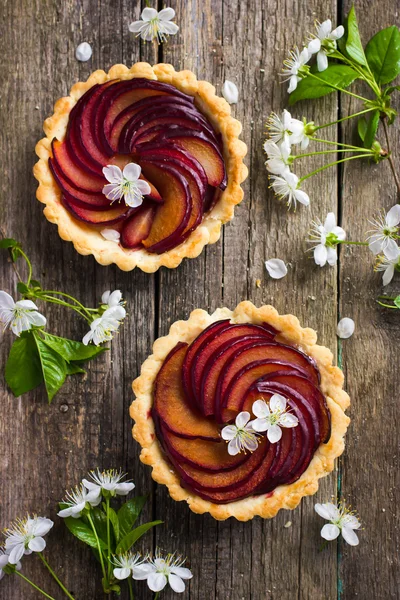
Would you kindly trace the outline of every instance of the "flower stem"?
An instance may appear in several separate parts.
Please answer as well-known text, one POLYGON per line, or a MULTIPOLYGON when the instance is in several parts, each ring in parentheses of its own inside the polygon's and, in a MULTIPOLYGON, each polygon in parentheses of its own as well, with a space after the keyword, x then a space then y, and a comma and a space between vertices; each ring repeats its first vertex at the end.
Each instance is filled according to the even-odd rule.
POLYGON ((320 551, 324 550, 328 543, 328 540, 325 540, 321 545, 318 551, 318 552, 322 552, 320 551))
POLYGON ((107 494, 106 503, 106 508, 107 530, 107 544, 108 548, 107 550, 108 572, 108 576, 110 576, 111 572, 111 558, 110 537, 110 518, 109 514, 110 502, 108 495, 107 494))
POLYGON ((88 316, 80 309, 78 307, 66 302, 56 298, 43 294, 44 295, 41 294, 37 296, 37 297, 47 302, 57 304, 71 309, 78 313, 81 316, 90 324, 92 319, 91 319, 90 315, 88 316))
POLYGON ((393 159, 391 155, 389 135, 388 133, 388 129, 385 117, 381 119, 385 135, 388 153, 388 158, 397 189, 398 203, 400 203, 400 181, 396 171, 393 159))
MULTIPOLYGON (((338 153, 355 152, 356 149, 341 149, 340 148, 333 150, 329 150, 319 151, 302 154, 292 156, 293 160, 299 158, 300 158, 319 155, 331 154, 338 153)), ((370 153, 370 150, 367 149, 357 148, 357 150, 370 153)))
POLYGON ((347 90, 334 85, 325 80, 310 72, 308 75, 324 84, 340 92, 344 93, 361 100, 368 103, 368 99, 353 93, 347 90))
POLYGON ((93 531, 96 540, 102 571, 104 579, 107 583, 108 585, 108 579, 104 564, 104 561, 101 547, 97 532, 92 519, 89 513, 88 512, 87 517, 93 531))
POLYGON ((366 150, 368 149, 361 148, 356 146, 338 142, 336 141, 328 140, 317 138, 312 137, 311 139, 314 141, 322 143, 330 144, 331 145, 340 146, 344 148, 351 148, 355 150, 366 150))
POLYGON ((329 126, 337 124, 350 119, 355 118, 362 115, 377 109, 373 108, 369 108, 359 112, 348 115, 340 119, 331 122, 324 125, 322 125, 315 127, 315 131, 325 128, 329 126))
POLYGON ((19 576, 36 590, 44 596, 50 600, 55 600, 52 596, 48 595, 45 591, 40 588, 29 579, 22 574, 18 571, 15 571, 15 574, 19 576))
POLYGON ((154 600, 157 600, 159 596, 160 592, 156 592, 156 595, 154 596, 154 600))
POLYGON ((353 61, 350 60, 338 50, 334 50, 336 51, 330 56, 337 58, 341 60, 350 66, 359 73, 361 77, 371 88, 377 96, 381 96, 381 91, 375 80, 369 67, 368 62, 367 65, 368 73, 365 72, 362 67, 358 65, 353 61))
POLYGON ((74 600, 73 596, 71 595, 57 576, 44 557, 42 553, 38 553, 40 558, 48 570, 59 586, 64 592, 70 600, 74 600))
POLYGON ((129 577, 128 579, 129 595, 130 600, 134 600, 134 597, 132 585, 131 578, 129 577))
POLYGON ((373 156, 373 152, 368 154, 361 154, 345 158, 323 166, 308 174, 299 179, 299 180, 298 184, 312 176, 332 166, 348 161, 355 159, 368 157, 373 156))
POLYGON ((367 246, 369 245, 368 242, 349 241, 345 240, 341 240, 337 241, 337 244, 339 244, 356 245, 361 246, 367 246))

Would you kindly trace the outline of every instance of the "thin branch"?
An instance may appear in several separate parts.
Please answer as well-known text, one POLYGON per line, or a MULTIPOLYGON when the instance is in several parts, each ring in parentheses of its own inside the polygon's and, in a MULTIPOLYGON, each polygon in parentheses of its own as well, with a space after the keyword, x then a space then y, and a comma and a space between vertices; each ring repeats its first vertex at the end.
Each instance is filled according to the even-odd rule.
POLYGON ((400 181, 396 171, 393 159, 391 153, 389 137, 388 131, 388 127, 386 121, 386 117, 381 118, 385 135, 388 154, 388 158, 389 162, 395 182, 397 190, 398 202, 400 202, 400 181))

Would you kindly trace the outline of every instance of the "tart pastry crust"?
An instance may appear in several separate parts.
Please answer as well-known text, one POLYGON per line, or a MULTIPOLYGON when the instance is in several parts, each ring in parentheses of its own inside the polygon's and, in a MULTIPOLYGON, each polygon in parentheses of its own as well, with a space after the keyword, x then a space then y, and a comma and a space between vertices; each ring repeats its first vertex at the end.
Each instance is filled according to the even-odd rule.
POLYGON ((143 62, 134 64, 130 69, 121 64, 114 65, 106 74, 102 69, 92 73, 86 82, 78 82, 71 88, 70 95, 59 99, 54 106, 54 114, 45 120, 44 127, 45 137, 37 143, 35 150, 40 159, 34 166, 34 176, 38 180, 37 199, 45 205, 44 214, 49 221, 58 225, 58 231, 61 238, 74 244, 75 249, 82 255, 92 254, 101 265, 108 265, 114 262, 121 270, 128 271, 137 267, 146 272, 156 272, 160 266, 176 268, 184 258, 193 258, 198 256, 207 244, 216 242, 220 238, 221 225, 233 218, 234 206, 242 202, 243 194, 240 184, 246 179, 248 171, 242 160, 247 152, 246 144, 238 138, 242 129, 241 123, 230 115, 230 106, 225 100, 215 94, 215 88, 208 81, 198 81, 195 75, 190 70, 176 71, 170 64, 158 64, 154 66, 143 62), (194 97, 197 106, 206 116, 217 132, 221 133, 228 181, 227 187, 212 210, 205 216, 200 224, 183 243, 169 251, 159 255, 150 253, 143 249, 137 250, 129 250, 103 238, 99 230, 75 219, 61 204, 61 193, 53 177, 47 161, 51 155, 51 141, 55 137, 62 142, 66 133, 70 112, 81 96, 94 85, 113 79, 129 80, 138 77, 150 79, 170 84, 185 93, 194 97))
POLYGON ((344 412, 350 403, 349 395, 343 390, 344 377, 341 370, 333 364, 333 354, 328 348, 318 345, 316 332, 309 328, 302 328, 297 318, 292 315, 281 315, 271 306, 263 306, 257 309, 250 301, 243 301, 232 311, 226 308, 219 308, 211 315, 200 309, 194 310, 187 321, 177 321, 171 326, 169 334, 156 340, 153 347, 153 353, 142 365, 141 374, 133 383, 133 390, 136 397, 130 408, 130 416, 134 419, 133 436, 142 447, 140 458, 142 462, 152 467, 152 478, 159 483, 166 485, 172 498, 177 501, 186 501, 193 512, 201 514, 209 512, 216 520, 224 520, 232 516, 241 521, 247 521, 258 515, 264 518, 273 518, 280 509, 294 509, 299 503, 302 497, 314 494, 318 489, 318 480, 333 470, 335 458, 341 455, 344 449, 344 436, 350 421, 344 412), (221 505, 205 500, 181 486, 179 477, 166 457, 156 436, 154 424, 151 414, 153 399, 153 385, 158 372, 169 352, 179 342, 191 342, 207 327, 213 322, 229 318, 234 323, 251 323, 255 324, 268 323, 281 332, 276 340, 294 345, 313 358, 316 362, 321 375, 321 389, 326 398, 331 415, 331 436, 328 442, 318 447, 308 467, 298 480, 290 484, 278 486, 272 494, 262 494, 221 505))

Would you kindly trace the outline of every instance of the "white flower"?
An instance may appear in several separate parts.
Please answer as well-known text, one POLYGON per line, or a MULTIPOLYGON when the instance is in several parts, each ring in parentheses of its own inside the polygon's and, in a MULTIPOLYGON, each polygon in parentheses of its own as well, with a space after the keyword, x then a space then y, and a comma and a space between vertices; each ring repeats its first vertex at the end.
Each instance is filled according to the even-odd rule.
POLYGON ((317 503, 315 506, 315 510, 319 516, 331 522, 331 524, 324 525, 321 531, 321 535, 324 539, 329 541, 337 538, 341 532, 343 537, 348 544, 354 546, 359 545, 359 540, 354 530, 360 528, 361 524, 355 514, 347 509, 344 503, 337 506, 329 502, 328 503, 322 504, 317 503))
POLYGON ((169 554, 163 558, 157 550, 155 557, 149 560, 149 562, 134 568, 132 576, 136 580, 147 580, 147 584, 151 591, 156 592, 163 590, 168 582, 173 591, 180 593, 184 592, 185 588, 184 580, 191 579, 193 576, 190 570, 182 566, 186 561, 175 554, 169 554))
POLYGON ((228 446, 228 453, 233 456, 243 451, 249 450, 250 452, 254 452, 258 446, 257 435, 253 429, 251 423, 249 423, 250 413, 246 411, 238 413, 235 421, 235 425, 229 425, 224 427, 221 432, 221 436, 225 441, 229 441, 228 446))
MULTIPOLYGON (((9 555, 6 553, 4 548, 0 548, 0 581, 4 576, 6 574, 4 570, 6 566, 10 564, 9 561, 9 555)), ((21 562, 19 562, 15 565, 12 565, 17 571, 21 570, 21 562)))
POLYGON ((9 294, 3 291, 0 291, 0 322, 3 323, 5 328, 9 325, 14 334, 18 336, 24 331, 30 330, 32 326, 42 327, 42 326, 46 325, 46 318, 38 312, 37 306, 30 300, 22 300, 15 302, 9 294))
POLYGON ((68 505, 57 513, 57 515, 62 518, 66 518, 68 517, 79 518, 88 503, 93 507, 98 505, 101 501, 101 496, 98 495, 97 490, 91 491, 87 491, 81 482, 80 486, 76 486, 74 489, 67 493, 65 498, 62 503, 68 505))
POLYGON ((305 76, 307 72, 305 68, 306 63, 308 62, 311 56, 308 49, 304 47, 301 53, 297 47, 290 51, 289 57, 284 62, 284 67, 281 74, 286 78, 282 81, 289 81, 288 93, 289 94, 295 90, 299 81, 305 76))
POLYGON ((165 8, 158 13, 156 9, 147 7, 141 13, 140 20, 133 22, 129 25, 129 31, 139 34, 143 40, 150 41, 157 39, 160 44, 165 41, 167 35, 174 35, 178 32, 179 28, 176 24, 170 21, 175 17, 175 11, 171 8, 165 8))
POLYGON ((124 319, 126 315, 126 311, 122 306, 118 305, 107 309, 102 316, 94 320, 90 325, 90 330, 84 337, 82 341, 85 345, 92 341, 96 345, 98 345, 113 338, 113 332, 117 331, 121 323, 122 319, 124 319))
POLYGON ((309 136, 313 132, 314 126, 313 122, 307 123, 305 119, 301 121, 292 117, 290 113, 285 109, 282 113, 281 117, 273 112, 270 116, 267 122, 267 127, 270 140, 278 144, 283 143, 290 151, 290 144, 301 144, 301 149, 307 148, 310 140, 309 136))
POLYGON ((293 173, 289 172, 279 176, 271 176, 270 178, 272 181, 271 186, 280 200, 286 199, 288 208, 291 208, 292 203, 295 209, 298 201, 299 202, 307 207, 310 203, 309 196, 299 188, 299 178, 293 173))
POLYGON ((267 437, 270 443, 276 443, 281 439, 282 435, 281 427, 290 428, 296 427, 298 423, 297 417, 286 410, 286 400, 281 394, 273 394, 269 401, 269 405, 263 400, 257 400, 253 403, 252 412, 257 418, 251 422, 253 429, 258 432, 267 431, 267 437))
POLYGON ((103 168, 103 174, 110 183, 104 186, 102 190, 106 197, 113 202, 123 198, 126 205, 132 207, 139 207, 143 202, 143 196, 150 194, 151 188, 147 181, 139 179, 141 172, 141 167, 135 163, 130 163, 124 167, 123 172, 117 165, 109 165, 103 168))
POLYGON ((122 481, 127 475, 114 469, 103 471, 97 470, 90 473, 91 480, 83 479, 82 483, 87 489, 96 496, 100 498, 102 492, 106 491, 112 496, 118 495, 122 496, 126 495, 135 488, 135 484, 129 481, 122 481))
POLYGON ((340 25, 332 31, 332 24, 330 18, 321 24, 316 22, 317 35, 309 42, 308 47, 309 53, 313 54, 317 53, 317 63, 318 71, 324 71, 328 66, 328 60, 327 56, 336 49, 336 40, 340 39, 344 34, 344 27, 340 25))
POLYGON ((46 546, 46 542, 43 538, 50 530, 54 524, 50 519, 34 516, 30 518, 29 514, 26 518, 17 520, 11 524, 10 528, 5 530, 6 539, 5 544, 5 550, 9 557, 8 562, 12 565, 17 565, 24 554, 27 555, 33 552, 42 552, 46 546))
POLYGON ((278 175, 283 175, 290 172, 290 164, 289 160, 290 156, 290 145, 283 143, 279 145, 271 140, 267 140, 264 144, 264 150, 269 158, 265 163, 265 164, 269 172, 278 175))
POLYGON ((353 319, 345 317, 340 320, 337 326, 337 336, 342 339, 346 339, 350 338, 353 334, 355 329, 355 324, 353 320, 353 319))
POLYGON ((372 221, 369 221, 374 228, 368 232, 372 234, 368 237, 370 250, 376 255, 388 249, 394 252, 397 245, 394 237, 398 236, 400 220, 400 205, 398 204, 393 206, 386 215, 382 214, 372 221))
POLYGON ((84 62, 88 61, 91 58, 92 54, 92 49, 89 43, 85 42, 81 42, 76 49, 75 55, 77 60, 84 62))
POLYGON ((331 211, 327 216, 323 225, 319 219, 311 223, 311 230, 307 241, 314 244, 318 242, 314 247, 314 257, 315 263, 322 268, 328 262, 329 265, 334 266, 337 261, 337 242, 340 241, 345 240, 346 234, 342 228, 336 225, 336 217, 331 211))
POLYGON ((120 555, 115 556, 113 561, 116 566, 113 570, 114 577, 119 580, 123 580, 126 579, 133 574, 134 568, 145 563, 145 559, 142 558, 140 553, 127 552, 127 553, 120 555))
POLYGON ((232 82, 228 80, 226 80, 223 85, 222 90, 222 94, 226 101, 230 104, 236 104, 238 101, 238 89, 235 83, 232 82))
POLYGON ((305 118, 301 121, 296 119, 292 119, 292 133, 290 137, 290 144, 300 144, 301 150, 304 150, 309 146, 310 138, 313 134, 315 130, 314 122, 306 122, 305 118))
POLYGON ((119 243, 120 239, 120 232, 116 230, 112 229, 106 229, 108 228, 101 230, 100 234, 101 233, 102 237, 108 241, 119 243))
POLYGON ((376 271, 383 271, 383 277, 382 279, 384 287, 389 284, 393 278, 395 270, 400 270, 400 248, 397 244, 395 248, 386 248, 383 255, 377 256, 377 262, 375 268, 376 271))
POLYGON ((123 303, 122 298, 122 294, 120 290, 116 290, 112 292, 108 289, 107 291, 103 293, 101 300, 102 304, 106 305, 110 308, 116 306, 122 305, 123 303))
POLYGON ((283 260, 276 258, 265 261, 265 266, 271 278, 276 279, 281 279, 287 275, 287 268, 283 260))

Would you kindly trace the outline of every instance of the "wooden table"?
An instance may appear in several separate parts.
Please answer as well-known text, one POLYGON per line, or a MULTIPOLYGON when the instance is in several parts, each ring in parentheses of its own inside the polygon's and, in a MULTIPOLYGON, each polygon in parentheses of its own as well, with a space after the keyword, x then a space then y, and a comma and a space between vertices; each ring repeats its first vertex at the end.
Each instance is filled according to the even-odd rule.
MULTIPOLYGON (((272 109, 279 110, 287 104, 286 86, 279 86, 277 74, 287 51, 313 28, 314 19, 343 18, 351 2, 283 0, 171 0, 181 31, 164 46, 143 45, 128 30, 128 24, 139 17, 141 3, 134 0, 1 0, 0 25, 1 72, 0 103, 1 222, 8 234, 19 239, 32 257, 36 277, 52 289, 62 288, 94 306, 105 289, 121 289, 128 303, 129 316, 108 354, 92 363, 86 378, 73 377, 48 407, 43 388, 15 400, 2 380, 0 436, 0 526, 29 510, 55 518, 55 526, 48 538, 48 558, 78 599, 101 599, 100 571, 88 548, 74 540, 56 514, 56 503, 91 467, 123 467, 135 481, 137 492, 150 495, 143 519, 160 518, 166 523, 147 536, 142 547, 159 547, 187 555, 194 577, 185 597, 198 600, 298 599, 307 600, 375 600, 399 597, 398 433, 399 416, 399 315, 380 308, 374 300, 380 291, 380 277, 372 271, 372 255, 365 249, 347 247, 341 251, 338 268, 318 268, 304 251, 304 239, 312 216, 324 218, 330 209, 338 213, 350 237, 358 240, 368 228, 367 219, 380 207, 390 208, 395 202, 395 190, 387 164, 377 166, 353 164, 338 171, 328 170, 307 186, 312 200, 311 212, 301 207, 293 215, 269 192, 262 148, 266 118, 272 109), (173 321, 187 317, 193 308, 234 307, 242 299, 273 304, 279 311, 296 313, 303 323, 316 329, 321 343, 330 346, 343 365, 352 402, 346 450, 334 473, 322 481, 317 496, 305 499, 293 513, 282 512, 270 522, 256 518, 245 525, 232 520, 219 523, 208 516, 197 516, 168 497, 165 488, 152 483, 149 469, 138 461, 138 446, 132 441, 128 409, 132 400, 131 383, 151 349, 153 340, 166 332, 173 321), (186 260, 176 271, 161 270, 153 275, 101 267, 90 257, 83 257, 59 238, 55 227, 47 222, 35 197, 36 184, 32 175, 35 142, 42 136, 42 121, 51 114, 54 101, 94 70, 122 62, 129 66, 138 60, 171 62, 177 69, 188 68, 220 88, 227 77, 238 84, 240 98, 232 113, 243 123, 243 138, 248 145, 249 177, 244 185, 245 199, 217 244, 210 246, 196 260, 186 260), (340 493, 359 510, 364 527, 359 548, 333 543, 319 554, 321 519, 313 512, 314 503, 326 501, 340 493), (286 278, 276 283, 267 276, 263 261, 276 255, 291 264, 286 278), (335 333, 338 316, 351 316, 356 322, 355 336, 339 345, 335 333), (93 58, 87 63, 76 62, 74 49, 83 40, 93 45, 93 58)), ((356 2, 362 32, 366 39, 381 27, 397 23, 399 0, 364 0, 356 2)), ((358 105, 332 94, 321 101, 296 106, 292 114, 326 123, 358 105)), ((85 323, 47 306, 48 329, 80 340, 85 330, 85 323)), ((24 558, 24 570, 57 598, 62 597, 36 557, 24 558)), ((0 584, 1 599, 37 598, 24 582, 7 577, 0 584)), ((1 256, 1 288, 14 293, 16 281, 4 252, 1 256)), ((2 337, 0 363, 2 374, 13 336, 2 337)), ((400 151, 399 126, 391 132, 397 162, 400 151)), ((330 130, 331 137, 353 135, 348 127, 330 130)), ((151 598, 144 584, 137 591, 138 600, 151 598)), ((167 591, 162 597, 166 600, 174 596, 167 591)))

